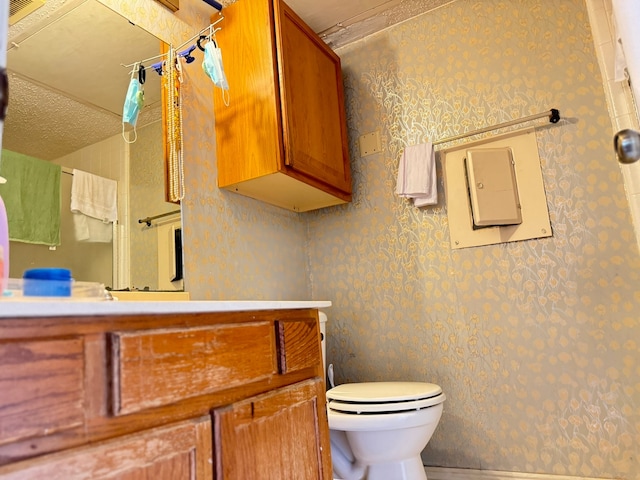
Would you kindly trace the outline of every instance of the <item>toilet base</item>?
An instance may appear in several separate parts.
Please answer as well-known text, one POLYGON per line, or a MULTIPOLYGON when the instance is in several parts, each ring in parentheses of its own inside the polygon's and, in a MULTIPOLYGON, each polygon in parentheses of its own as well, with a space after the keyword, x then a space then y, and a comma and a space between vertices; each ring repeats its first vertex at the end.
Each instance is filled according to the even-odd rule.
MULTIPOLYGON (((399 462, 392 462, 368 465, 366 471, 365 476, 360 480, 428 480, 420 456, 418 456, 399 462)), ((341 480, 341 478, 334 473, 334 480, 341 480)))
POLYGON ((375 464, 369 465, 367 469, 366 480, 428 480, 420 456, 417 456, 403 461, 375 464))

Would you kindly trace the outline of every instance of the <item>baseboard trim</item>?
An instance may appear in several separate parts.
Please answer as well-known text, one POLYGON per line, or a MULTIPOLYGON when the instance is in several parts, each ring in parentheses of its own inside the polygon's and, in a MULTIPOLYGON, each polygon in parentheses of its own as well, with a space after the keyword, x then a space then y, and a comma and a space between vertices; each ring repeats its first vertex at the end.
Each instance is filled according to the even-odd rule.
POLYGON ((435 467, 425 466, 425 472, 429 480, 603 480, 605 479, 591 477, 542 474, 484 470, 479 470, 455 468, 435 467))

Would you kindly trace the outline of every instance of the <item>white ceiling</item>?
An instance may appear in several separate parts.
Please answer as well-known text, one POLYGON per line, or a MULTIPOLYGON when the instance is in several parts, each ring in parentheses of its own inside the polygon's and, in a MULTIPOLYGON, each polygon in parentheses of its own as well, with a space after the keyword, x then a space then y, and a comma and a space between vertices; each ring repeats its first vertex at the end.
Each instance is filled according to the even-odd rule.
MULTIPOLYGON (((10 79, 10 102, 4 130, 4 147, 43 159, 55 159, 120 132, 122 107, 129 80, 129 69, 119 66, 154 56, 159 52, 159 40, 95 0, 48 0, 45 6, 10 27, 7 60, 10 79)), ((455 0, 285 0, 333 49, 339 47, 411 17, 455 0)), ((159 75, 148 69, 145 86, 145 107, 138 121, 138 126, 160 119, 159 75)), ((203 2, 199 8, 212 9, 203 2)), ((227 6, 232 0, 221 2, 227 6)))

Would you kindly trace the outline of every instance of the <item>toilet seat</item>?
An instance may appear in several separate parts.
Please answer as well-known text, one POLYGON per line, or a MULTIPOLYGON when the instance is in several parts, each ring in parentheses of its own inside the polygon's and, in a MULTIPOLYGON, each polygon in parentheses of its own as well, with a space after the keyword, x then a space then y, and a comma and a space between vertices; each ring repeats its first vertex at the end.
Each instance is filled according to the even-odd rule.
POLYGON ((326 395, 328 400, 328 409, 347 414, 380 414, 420 410, 442 403, 446 397, 438 385, 420 382, 366 382, 362 383, 342 384, 329 390, 326 395))

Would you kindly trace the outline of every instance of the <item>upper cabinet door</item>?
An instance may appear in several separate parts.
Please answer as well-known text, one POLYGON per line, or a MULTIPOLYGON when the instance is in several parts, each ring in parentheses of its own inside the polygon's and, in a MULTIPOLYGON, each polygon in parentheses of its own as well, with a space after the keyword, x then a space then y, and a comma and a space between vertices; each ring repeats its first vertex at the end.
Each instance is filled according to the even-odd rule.
POLYGON ((345 115, 343 85, 340 58, 283 2, 276 0, 274 4, 277 34, 276 33, 281 102, 283 114, 283 131, 285 150, 285 165, 294 171, 321 181, 346 193, 351 193, 351 181, 345 115))

